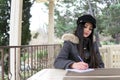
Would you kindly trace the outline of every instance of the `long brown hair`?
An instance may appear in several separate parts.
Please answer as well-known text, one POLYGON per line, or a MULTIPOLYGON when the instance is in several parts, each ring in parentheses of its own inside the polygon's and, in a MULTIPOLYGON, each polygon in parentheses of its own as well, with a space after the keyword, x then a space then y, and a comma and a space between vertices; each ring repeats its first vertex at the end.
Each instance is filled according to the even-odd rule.
MULTIPOLYGON (((98 66, 98 61, 97 56, 94 50, 93 37, 94 29, 92 29, 92 33, 88 36, 89 42, 88 40, 89 45, 87 46, 89 50, 90 54, 90 64, 91 66, 89 67, 93 68, 97 68, 98 66)), ((74 33, 79 39, 79 44, 77 46, 79 52, 82 59, 84 59, 85 55, 84 56, 84 51, 83 47, 84 43, 84 39, 83 35, 84 25, 86 23, 80 23, 82 24, 78 24, 76 29, 74 33)))

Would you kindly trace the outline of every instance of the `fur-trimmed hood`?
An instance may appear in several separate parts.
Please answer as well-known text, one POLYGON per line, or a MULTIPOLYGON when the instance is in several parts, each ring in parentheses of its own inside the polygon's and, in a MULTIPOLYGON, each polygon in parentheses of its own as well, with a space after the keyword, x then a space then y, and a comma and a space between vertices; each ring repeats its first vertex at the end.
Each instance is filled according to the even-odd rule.
POLYGON ((62 36, 62 40, 67 41, 71 41, 73 43, 78 44, 79 42, 79 41, 78 37, 73 34, 67 33, 69 34, 65 34, 62 36))
MULTIPOLYGON (((68 34, 64 34, 62 37, 62 40, 65 41, 71 41, 72 43, 79 44, 79 38, 73 34, 69 33, 68 34)), ((93 36, 93 42, 97 41, 95 40, 95 36, 93 36)))

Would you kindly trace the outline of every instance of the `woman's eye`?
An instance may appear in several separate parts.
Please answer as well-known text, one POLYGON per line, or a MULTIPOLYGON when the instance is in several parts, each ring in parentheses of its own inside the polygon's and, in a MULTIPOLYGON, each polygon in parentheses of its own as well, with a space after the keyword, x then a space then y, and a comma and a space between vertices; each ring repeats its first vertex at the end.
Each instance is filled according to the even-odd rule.
POLYGON ((88 29, 91 30, 92 30, 92 28, 88 29))
POLYGON ((84 28, 87 28, 85 25, 84 28))

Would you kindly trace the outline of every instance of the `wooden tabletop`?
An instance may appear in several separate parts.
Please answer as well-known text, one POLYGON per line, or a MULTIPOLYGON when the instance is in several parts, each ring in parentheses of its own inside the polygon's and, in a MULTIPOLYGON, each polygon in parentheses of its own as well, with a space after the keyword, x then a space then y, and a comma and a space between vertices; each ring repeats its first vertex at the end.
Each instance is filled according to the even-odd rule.
POLYGON ((120 80, 120 68, 107 68, 109 69, 104 68, 102 69, 95 69, 94 71, 82 73, 71 72, 65 71, 67 70, 57 69, 44 69, 40 71, 28 79, 26 80, 120 80))
POLYGON ((66 73, 66 71, 61 69, 44 69, 40 71, 28 79, 26 80, 63 80, 64 77, 66 73))

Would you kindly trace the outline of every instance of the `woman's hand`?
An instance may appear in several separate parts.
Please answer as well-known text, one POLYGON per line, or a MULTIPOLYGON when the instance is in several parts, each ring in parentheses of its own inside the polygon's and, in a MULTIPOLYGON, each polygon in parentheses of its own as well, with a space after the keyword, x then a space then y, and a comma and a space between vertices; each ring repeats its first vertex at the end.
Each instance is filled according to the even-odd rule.
POLYGON ((76 62, 70 65, 70 67, 74 69, 79 69, 83 70, 88 69, 88 64, 84 62, 76 62))

